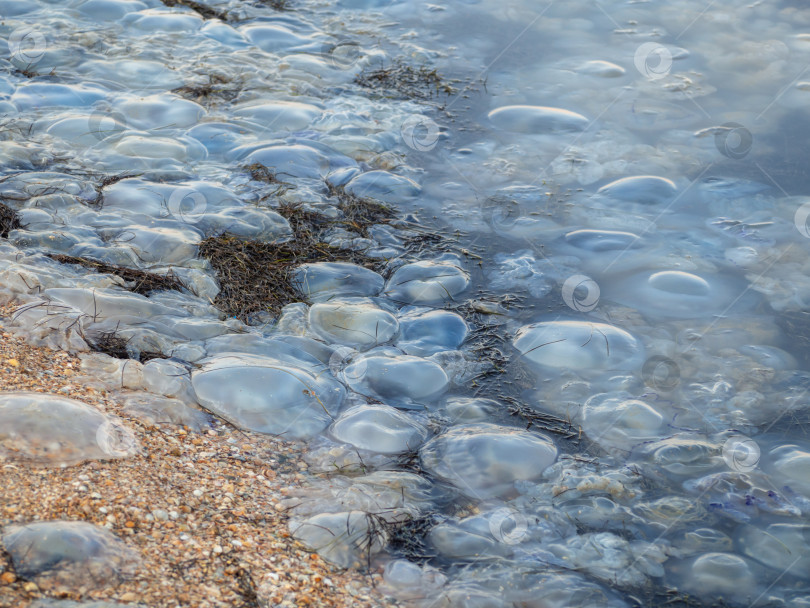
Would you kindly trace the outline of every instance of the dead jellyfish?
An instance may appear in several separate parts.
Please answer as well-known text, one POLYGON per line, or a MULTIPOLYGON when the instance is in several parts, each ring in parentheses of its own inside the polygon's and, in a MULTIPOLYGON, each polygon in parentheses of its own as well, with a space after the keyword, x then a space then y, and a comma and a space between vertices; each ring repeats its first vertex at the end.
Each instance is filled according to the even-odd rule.
POLYGON ((349 263, 339 263, 324 262, 303 264, 297 267, 293 273, 293 281, 297 289, 311 301, 327 300, 337 296, 346 296, 369 297, 378 295, 382 291, 384 284, 384 280, 378 273, 358 265, 349 263))
POLYGON ((440 589, 447 581, 447 577, 437 569, 426 564, 421 566, 404 559, 397 559, 387 563, 383 572, 384 585, 383 592, 400 600, 419 599, 436 595, 440 589))
POLYGON ((61 592, 75 591, 92 587, 104 588, 121 582, 124 576, 132 574, 139 561, 137 553, 109 531, 93 524, 75 521, 51 521, 33 523, 26 525, 11 525, 3 530, 2 542, 12 561, 16 572, 22 577, 36 582, 39 587, 61 592))
POLYGON ((364 198, 370 198, 392 204, 408 202, 420 194, 421 188, 418 184, 409 178, 393 174, 386 171, 375 170, 363 173, 353 178, 345 187, 345 192, 354 196, 364 198))
POLYGON ((539 134, 572 131, 581 131, 587 128, 589 122, 586 117, 574 112, 560 108, 526 105, 503 106, 490 112, 488 116, 493 125, 503 130, 518 133, 539 134))
POLYGON ((653 465, 660 468, 664 474, 673 476, 677 478, 694 478, 707 474, 724 466, 722 459, 720 446, 697 436, 682 436, 676 435, 648 445, 644 449, 653 465))
POLYGON ((575 68, 577 72, 587 75, 605 78, 615 78, 623 76, 625 72, 624 68, 614 63, 602 60, 593 60, 584 62, 575 68))
POLYGON ((591 398, 585 403, 583 415, 583 429, 590 439, 608 451, 617 450, 628 452, 640 444, 660 438, 666 430, 665 420, 661 413, 643 401, 629 398, 629 395, 601 394, 591 398))
POLYGON ((645 175, 628 177, 617 180, 602 187, 598 190, 597 194, 619 201, 648 204, 657 204, 671 201, 677 193, 677 186, 670 180, 662 177, 645 175))
POLYGON ((344 412, 333 424, 330 430, 332 435, 339 441, 351 444, 358 448, 385 454, 400 453, 417 449, 427 437, 427 430, 409 416, 389 406, 379 404, 377 405, 358 405, 344 412))
POLYGON ((0 395, 0 454, 9 458, 25 460, 53 466, 73 465, 88 460, 124 458, 137 454, 139 450, 138 443, 133 433, 115 418, 108 416, 81 402, 67 398, 32 392, 10 392, 0 395))
POLYGON ((692 530, 687 530, 674 535, 671 540, 675 555, 686 557, 698 554, 714 552, 729 552, 733 550, 733 541, 728 535, 721 531, 710 528, 699 528, 692 530))
POLYGON ((433 401, 445 391, 449 384, 449 379, 442 367, 430 360, 407 355, 391 356, 372 355, 355 359, 339 375, 354 391, 366 396, 404 407, 433 401))
POLYGON ((483 498, 501 496, 514 491, 514 485, 517 481, 538 479, 546 468, 555 461, 557 454, 556 446, 546 435, 487 423, 479 423, 455 427, 428 442, 420 451, 420 462, 430 473, 454 486, 463 494, 472 498, 483 498))
POLYGON ((681 580, 679 588, 708 601, 726 600, 733 604, 746 603, 752 601, 756 586, 752 570, 747 560, 739 556, 729 553, 716 552, 704 554, 685 563, 680 565, 679 572, 681 580))
POLYGON ((387 539, 384 529, 374 517, 362 511, 349 511, 351 512, 324 513, 305 519, 294 518, 290 520, 289 527, 293 537, 302 542, 330 562, 345 568, 360 567, 368 561, 372 555, 383 549, 387 539))
POLYGON ((469 281, 469 274, 457 265, 447 262, 422 261, 404 265, 397 269, 388 281, 384 295, 395 301, 411 304, 440 304, 447 301, 451 301, 468 287, 469 281))
POLYGON ((779 523, 769 524, 765 529, 751 525, 747 525, 741 528, 738 534, 737 541, 743 553, 747 556, 776 571, 806 579, 810 577, 810 526, 797 524, 779 523))
POLYGON ((399 323, 394 315, 376 306, 369 300, 358 298, 347 299, 313 304, 309 311, 309 325, 316 334, 331 344, 335 343, 363 350, 388 342, 398 333, 399 323))
POLYGON ((768 463, 769 472, 771 472, 779 486, 788 486, 793 490, 810 497, 810 452, 796 445, 784 445, 774 449, 769 453, 773 462, 768 463))
POLYGON ((424 308, 407 308, 400 311, 399 323, 401 331, 397 346, 408 354, 419 356, 429 356, 439 352, 458 348, 467 336, 468 326, 462 317, 455 313, 444 310, 435 310, 424 308))
POLYGON ((300 438, 314 435, 327 427, 345 397, 345 388, 329 374, 323 374, 323 363, 309 369, 296 365, 297 360, 286 361, 257 355, 222 355, 201 361, 202 368, 192 374, 192 384, 201 406, 241 428, 258 432, 300 438))
POLYGON ((678 270, 667 270, 663 271, 649 270, 630 275, 603 285, 604 297, 635 309, 648 317, 687 318, 748 310, 757 302, 757 298, 747 289, 744 282, 728 276, 714 275, 700 275, 678 270))
POLYGON ((605 230, 582 229, 567 233, 564 238, 566 244, 580 250, 581 254, 589 252, 597 253, 613 251, 622 251, 641 247, 642 241, 640 237, 630 232, 605 230))
POLYGON ((641 367, 644 350, 642 344, 626 331, 608 324, 584 321, 561 320, 540 322, 527 325, 519 329, 513 342, 514 346, 529 361, 545 368, 574 370, 578 372, 601 371, 633 370, 641 367))

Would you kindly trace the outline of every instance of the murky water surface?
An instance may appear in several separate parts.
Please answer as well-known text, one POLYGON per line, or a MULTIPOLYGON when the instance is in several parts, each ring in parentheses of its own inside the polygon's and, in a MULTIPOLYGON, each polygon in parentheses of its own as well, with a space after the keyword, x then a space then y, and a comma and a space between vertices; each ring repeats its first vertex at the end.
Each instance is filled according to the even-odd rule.
MULTIPOLYGON (((243 429, 298 438, 310 464, 311 486, 290 501, 292 534, 340 566, 385 567, 386 592, 417 607, 591 607, 648 605, 810 606, 810 440, 807 435, 810 376, 810 201, 804 164, 810 97, 810 9, 798 2, 603 2, 302 0, 280 6, 239 0, 181 2, 170 8, 155 0, 0 1, 1 73, 0 199, 20 220, 4 224, 0 253, 0 295, 21 302, 14 329, 35 342, 82 352, 112 334, 125 340, 130 356, 152 359, 126 368, 102 354, 85 357, 86 370, 119 374, 126 389, 144 389, 131 410, 197 427, 206 423, 197 405, 243 429), (269 246, 301 238, 291 207, 322 218, 316 240, 364 254, 370 268, 340 260, 302 264, 291 273, 301 297, 276 314, 226 315, 215 305, 224 280, 200 253, 201 241, 223 234, 269 246), (51 259, 53 253, 176 276, 187 289, 138 292, 120 278, 51 259), (376 199, 393 207, 397 216, 362 225, 350 217, 345 200, 376 199)), ((25 394, 0 402, 0 438, 42 461, 69 463, 99 456, 92 411, 70 425, 58 420, 80 406, 63 399, 47 420, 25 394)))

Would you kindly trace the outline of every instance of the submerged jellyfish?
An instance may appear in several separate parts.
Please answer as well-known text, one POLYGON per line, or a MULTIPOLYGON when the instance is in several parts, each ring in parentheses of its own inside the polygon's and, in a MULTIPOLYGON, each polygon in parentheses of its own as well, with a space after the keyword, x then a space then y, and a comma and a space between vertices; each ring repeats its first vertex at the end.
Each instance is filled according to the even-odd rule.
POLYGON ((119 583, 125 575, 131 574, 139 561, 138 554, 121 540, 106 529, 89 523, 77 521, 49 521, 32 523, 25 525, 11 525, 3 530, 2 543, 10 555, 17 573, 26 578, 35 580, 42 588, 46 586, 75 591, 85 587, 104 587, 119 583))
POLYGON ((636 446, 644 442, 658 439, 666 428, 664 417, 655 409, 641 400, 629 398, 629 395, 604 394, 594 396, 585 403, 583 415, 583 428, 589 438, 604 448, 630 451, 636 446))
POLYGON ((600 188, 597 193, 615 200, 646 204, 657 204, 672 200, 677 192, 677 186, 670 180, 662 177, 645 175, 646 176, 635 176, 623 178, 610 183, 600 188))
POLYGON ((434 475, 450 483, 467 496, 479 499, 504 495, 514 490, 515 481, 537 479, 556 459, 557 449, 553 442, 545 435, 528 431, 486 423, 457 426, 428 442, 420 451, 420 459, 424 467, 434 475))
POLYGON ((456 265, 448 262, 423 261, 405 265, 397 269, 389 280, 384 294, 393 300, 413 304, 438 304, 449 301, 466 289, 469 283, 469 274, 456 265))
POLYGON ((571 369, 579 372, 598 371, 632 370, 642 366, 644 347, 629 333, 617 327, 602 323, 583 321, 562 320, 538 322, 519 328, 513 343, 528 361, 545 368, 562 369, 571 369))
POLYGON ((76 464, 86 460, 124 458, 138 453, 138 443, 133 433, 115 419, 79 401, 59 396, 32 392, 9 392, 0 396, 0 454, 13 458, 57 466, 76 464))
POLYGON ((701 275, 677 270, 648 270, 629 275, 605 284, 603 292, 606 297, 619 303, 636 309, 646 316, 669 318, 690 318, 748 310, 756 304, 757 298, 744 282, 729 276, 715 274, 711 275, 705 274, 701 275))
POLYGON ((590 124, 586 117, 572 111, 559 108, 539 106, 521 105, 499 107, 489 113, 489 118, 492 124, 503 130, 519 133, 530 133, 534 134, 584 130, 590 124))
POLYGON ((379 404, 377 405, 362 405, 351 408, 342 414, 330 429, 333 436, 340 441, 351 444, 358 448, 385 454, 394 454, 417 449, 427 437, 427 430, 409 416, 389 406, 379 404))
POLYGON ((314 304, 309 311, 309 323, 314 332, 330 343, 336 343, 360 349, 367 349, 390 341, 398 333, 399 323, 394 315, 376 306, 369 300, 358 298, 352 298, 314 304))
POLYGON ((295 362, 254 355, 234 355, 219 355, 201 362, 202 368, 192 374, 192 384, 201 406, 240 427, 262 433, 284 435, 296 438, 311 436, 326 428, 345 397, 345 388, 333 378, 320 370, 298 367, 295 362))

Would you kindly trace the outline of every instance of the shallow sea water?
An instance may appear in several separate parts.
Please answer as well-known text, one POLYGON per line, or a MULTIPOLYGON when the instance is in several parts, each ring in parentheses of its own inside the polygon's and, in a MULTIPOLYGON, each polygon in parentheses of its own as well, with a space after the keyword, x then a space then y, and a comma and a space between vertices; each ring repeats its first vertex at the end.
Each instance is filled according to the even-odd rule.
MULTIPOLYGON (((291 533, 341 567, 385 568, 385 593, 418 607, 810 606, 810 348, 810 193, 803 164, 810 97, 810 10, 800 3, 685 0, 675 3, 452 0, 440 5, 418 0, 299 0, 278 11, 261 1, 199 0, 200 11, 150 0, 0 1, 0 151, 0 201, 20 215, 0 244, 0 300, 20 302, 13 329, 35 343, 81 352, 111 332, 126 339, 129 355, 160 355, 144 364, 84 353, 84 373, 126 393, 131 414, 204 428, 210 413, 244 430, 299 438, 311 474, 308 486, 288 500, 291 533), (289 242, 295 235, 284 209, 298 205, 338 222, 317 237, 380 262, 373 270, 341 261, 303 264, 292 273, 301 301, 241 322, 212 304, 222 285, 199 249, 204 238, 225 234, 266 244, 289 242), (134 294, 114 276, 60 263, 45 254, 76 256, 178 277, 188 289, 134 294), (403 65, 437 71, 449 86, 422 96, 360 86, 363 74, 403 65), (334 189, 389 204, 397 215, 358 232, 346 221, 334 189), (265 166, 276 183, 253 180, 248 166, 265 166)), ((133 454, 138 448, 125 426, 60 397, 57 410, 85 412, 74 430, 28 394, 7 397, 2 453, 56 465, 133 454)))

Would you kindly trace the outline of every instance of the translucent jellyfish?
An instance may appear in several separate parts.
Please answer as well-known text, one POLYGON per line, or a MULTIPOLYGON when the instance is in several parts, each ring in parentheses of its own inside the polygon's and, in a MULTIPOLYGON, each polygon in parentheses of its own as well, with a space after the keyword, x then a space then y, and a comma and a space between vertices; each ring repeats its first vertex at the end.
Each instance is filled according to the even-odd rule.
POLYGON ((701 476, 723 467, 720 445, 699 436, 677 435, 646 445, 642 451, 648 453, 648 459, 668 475, 678 478, 693 478, 701 476))
POLYGON ((586 402, 583 411, 583 428, 590 439, 604 448, 610 450, 616 449, 627 452, 642 443, 658 439, 664 434, 667 428, 663 415, 648 404, 638 399, 632 399, 629 395, 601 394, 593 397, 586 402))
POLYGON ((96 525, 75 521, 50 521, 19 525, 10 525, 3 530, 2 543, 11 557, 16 572, 23 577, 35 581, 38 586, 56 591, 85 591, 91 588, 103 588, 120 583, 124 577, 133 573, 139 562, 137 553, 109 531, 96 525))
POLYGON ((158 31, 181 32, 188 34, 199 29, 204 20, 194 12, 184 13, 155 9, 148 9, 128 14, 123 21, 130 27, 141 29, 146 32, 158 31))
POLYGON ((756 584, 754 575, 748 561, 744 558, 730 553, 715 552, 703 554, 681 565, 678 577, 680 583, 679 588, 708 601, 723 599, 735 604, 749 605, 751 600, 755 599, 756 584))
POLYGON ((153 425, 172 425, 182 427, 186 427, 190 430, 200 432, 210 427, 212 418, 208 413, 194 408, 179 400, 141 392, 137 392, 123 398, 125 411, 128 415, 153 425))
POLYGON ((307 128, 314 119, 321 113, 320 109, 312 105, 294 102, 277 101, 272 103, 258 104, 251 104, 237 107, 234 113, 238 116, 250 118, 260 122, 274 131, 294 131, 307 128))
POLYGON ((585 321, 563 320, 559 321, 545 321, 527 325, 519 329, 513 342, 514 346, 531 362, 546 368, 577 370, 577 372, 598 371, 633 370, 642 366, 644 350, 642 344, 626 331, 611 325, 585 321))
POLYGON ((751 525, 741 527, 738 532, 737 541, 743 553, 758 562, 781 573, 787 573, 805 579, 810 578, 810 526, 799 524, 775 523, 762 528, 751 525))
POLYGON ((451 397, 446 399, 444 406, 442 409, 443 413, 455 423, 460 422, 478 422, 486 420, 490 418, 505 407, 494 400, 481 398, 451 397))
POLYGON ((125 458, 137 454, 139 450, 138 442, 133 433, 115 418, 107 415, 81 402, 67 398, 32 392, 8 392, 0 395, 0 454, 8 458, 26 460, 52 466, 72 465, 88 460, 125 458))
POLYGON ((447 577, 437 569, 428 565, 420 566, 404 559, 397 559, 386 564, 383 575, 384 583, 383 592, 402 600, 417 599, 434 596, 447 581, 447 577))
POLYGON ((637 273, 605 283, 603 287, 604 296, 617 302, 636 309, 646 316, 668 318, 692 318, 707 315, 733 313, 748 310, 758 302, 758 298, 746 286, 744 282, 729 276, 690 273, 678 270, 651 270, 637 273))
POLYGON ((448 377, 442 367, 432 361, 417 357, 404 355, 396 356, 381 356, 373 355, 356 359, 342 371, 341 377, 352 389, 358 393, 397 405, 423 404, 433 401, 447 389, 449 382, 448 377))
POLYGON ((373 304, 370 300, 352 298, 313 304, 309 311, 309 325, 314 332, 329 343, 336 343, 364 350, 391 341, 398 332, 399 324, 395 316, 373 304))
POLYGON ((341 263, 323 262, 304 264, 298 266, 293 273, 293 281, 299 291, 312 301, 328 300, 334 297, 343 296, 376 296, 381 292, 384 286, 384 280, 378 273, 358 265, 349 263, 341 263))
POLYGON ((576 71, 583 74, 605 78, 615 78, 623 76, 625 72, 624 68, 614 63, 602 60, 592 60, 583 63, 576 68, 576 71))
POLYGON ((331 427, 330 432, 337 440, 351 444, 358 448, 386 454, 400 453, 417 449, 427 437, 427 430, 407 415, 389 406, 379 405, 360 405, 343 412, 331 427))
POLYGON ((198 123, 206 113, 204 108, 196 103, 182 98, 176 95, 166 93, 142 97, 126 97, 123 101, 116 104, 114 108, 122 113, 127 125, 133 128, 146 129, 160 128, 169 125, 180 128, 190 127, 198 123))
POLYGON ((313 148, 303 145, 294 145, 292 146, 270 146, 256 150, 246 157, 245 162, 249 165, 257 163, 266 167, 281 180, 285 178, 321 178, 329 172, 329 162, 328 158, 313 148))
POLYGON ((400 313, 399 321, 400 325, 400 336, 396 346, 408 354, 426 357, 442 351, 457 349, 467 336, 468 326, 461 316, 450 311, 421 308, 405 308, 400 313))
POLYGON ((420 194, 421 188, 418 184, 409 178, 400 176, 384 171, 370 171, 353 178, 345 187, 346 192, 361 198, 371 198, 390 203, 407 202, 420 194))
POLYGON ((387 536, 383 528, 379 526, 373 516, 361 511, 324 513, 302 520, 294 518, 290 520, 289 527, 292 535, 311 549, 316 551, 325 559, 341 567, 363 567, 370 556, 384 549, 387 536))
POLYGON ((623 178, 610 183, 600 188, 598 194, 622 201, 646 204, 657 204, 672 200, 677 193, 677 187, 671 180, 656 176, 636 176, 623 178))
POLYGON ((770 455, 772 461, 768 463, 768 467, 779 487, 788 486, 793 490, 810 497, 810 450, 796 445, 783 445, 771 450, 770 455))
POLYGON ((582 229, 570 232, 565 235, 564 239, 567 244, 581 251, 586 256, 588 252, 599 253, 613 251, 621 251, 638 248, 643 244, 640 237, 630 232, 605 230, 582 229))
POLYGON ((269 434, 283 435, 295 438, 311 436, 326 428, 345 397, 345 388, 330 375, 314 369, 305 369, 287 361, 255 355, 221 355, 201 362, 203 367, 192 374, 192 384, 200 404, 208 410, 241 428, 269 434))
POLYGON ((539 134, 572 131, 582 131, 588 126, 589 122, 587 118, 574 112, 560 108, 523 105, 499 107, 489 113, 489 119, 493 125, 504 130, 519 133, 539 134))
POLYGON ((497 556, 504 557, 510 556, 513 552, 510 544, 502 543, 492 536, 487 526, 478 530, 472 529, 468 526, 463 527, 454 523, 441 523, 432 528, 427 536, 431 545, 443 558, 455 561, 460 560, 475 560, 483 557, 492 558, 497 556))
POLYGON ((422 261, 404 265, 397 269, 388 281, 384 295, 395 301, 411 304, 438 304, 448 301, 453 301, 455 297, 464 291, 469 285, 469 274, 457 265, 445 262, 422 261))
POLYGON ((726 534, 718 530, 710 528, 699 528, 685 531, 670 538, 675 551, 674 556, 686 557, 702 553, 729 552, 733 551, 733 540, 726 534))
POLYGON ((404 512, 415 516, 428 509, 432 508, 440 494, 430 482, 416 474, 402 471, 379 470, 365 475, 353 476, 334 475, 335 465, 333 460, 326 472, 330 475, 318 478, 311 478, 307 484, 295 490, 285 503, 293 516, 300 517, 309 516, 324 512, 357 511, 373 512, 390 521, 398 520, 404 512))
MULTIPOLYGON (((240 28, 240 32, 249 38, 251 42, 263 50, 270 52, 275 52, 297 47, 304 45, 312 40, 306 37, 300 36, 289 29, 278 25, 252 24, 247 26, 240 28)), ((292 130, 302 129, 306 126, 288 127, 292 130)))
POLYGON ((514 482, 522 480, 533 480, 539 478, 545 469, 555 461, 557 453, 556 446, 547 436, 527 431, 485 423, 458 426, 431 440, 420 451, 420 459, 426 470, 455 486, 460 492, 472 498, 484 498, 504 495, 514 490, 514 482))

